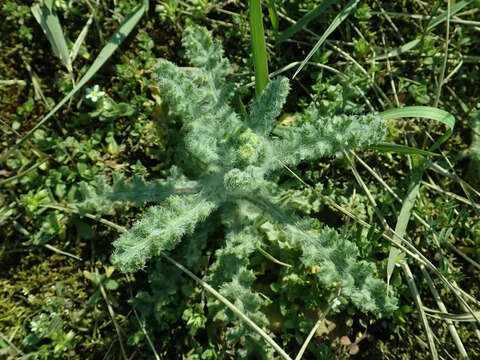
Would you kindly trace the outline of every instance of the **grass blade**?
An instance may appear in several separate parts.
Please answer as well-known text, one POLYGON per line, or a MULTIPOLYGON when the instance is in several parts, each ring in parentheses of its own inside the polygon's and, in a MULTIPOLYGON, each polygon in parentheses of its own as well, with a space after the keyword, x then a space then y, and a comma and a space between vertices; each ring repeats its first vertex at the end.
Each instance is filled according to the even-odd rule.
MULTIPOLYGON (((408 283, 409 287, 418 309, 427 337, 428 345, 433 359, 438 359, 438 354, 435 345, 432 332, 424 311, 421 298, 408 265, 404 260, 404 254, 397 248, 390 247, 387 265, 387 288, 396 265, 400 262, 408 283)), ((417 197, 419 193, 422 177, 427 162, 420 160, 417 156, 413 156, 413 167, 409 189, 406 197, 402 205, 395 229, 394 238, 401 242, 404 237, 411 214, 417 197)), ((455 122, 454 118, 450 113, 433 107, 416 106, 397 109, 388 110, 380 114, 386 119, 402 117, 424 117, 444 123, 448 128, 447 132, 439 139, 435 143, 428 151, 432 151, 442 144, 452 133, 455 122)))
POLYGON ((390 109, 379 114, 387 120, 395 118, 414 117, 426 118, 438 121, 446 125, 448 128, 447 132, 430 147, 429 151, 431 152, 437 148, 445 141, 450 137, 453 131, 454 126, 455 122, 455 118, 449 113, 443 110, 436 108, 425 106, 413 106, 409 107, 395 109, 390 109))
POLYGON ((285 263, 277 259, 270 254, 259 246, 257 246, 256 249, 265 257, 271 261, 279 265, 286 267, 292 267, 292 265, 285 263))
MULTIPOLYGON (((446 313, 441 311, 435 310, 425 307, 424 306, 425 312, 426 310, 428 316, 438 319, 446 321, 449 320, 457 322, 474 322, 476 321, 472 314, 468 313, 458 314, 446 313)), ((476 312, 477 316, 480 316, 480 312, 476 312)))
MULTIPOLYGON (((409 266, 404 259, 404 255, 397 247, 391 247, 390 250, 387 265, 387 292, 389 282, 394 269, 397 264, 401 265, 403 271, 405 275, 411 294, 420 313, 420 317, 427 337, 427 341, 430 352, 433 359, 438 359, 438 353, 435 346, 433 333, 427 319, 419 292, 409 266)), ((404 237, 409 220, 418 195, 425 165, 417 156, 413 156, 413 169, 409 189, 400 211, 393 236, 401 243, 404 237)))
POLYGON ((93 13, 89 18, 87 22, 80 33, 75 42, 69 55, 70 62, 73 63, 76 57, 77 56, 82 43, 84 40, 88 32, 90 26, 93 20, 93 13))
POLYGON ((391 143, 381 143, 369 146, 368 148, 381 152, 385 153, 392 152, 408 154, 416 155, 431 156, 439 156, 439 154, 424 150, 403 145, 391 143))
MULTIPOLYGON (((420 266, 423 275, 427 282, 431 292, 436 302, 438 307, 442 313, 447 313, 447 309, 442 299, 440 294, 436 288, 428 272, 424 266, 420 266)), ((460 354, 461 359, 465 360, 470 359, 468 355, 461 339, 454 324, 451 320, 446 320, 447 327, 460 354)))
POLYGON ((80 80, 70 93, 65 96, 47 115, 5 154, 0 160, 0 164, 4 162, 12 152, 13 152, 32 136, 34 132, 50 119, 62 106, 86 84, 100 69, 115 51, 116 51, 123 41, 133 29, 149 7, 144 4, 136 7, 124 20, 120 25, 116 32, 109 38, 107 43, 101 51, 85 75, 80 80))
POLYGON ((70 73, 73 71, 69 57, 69 52, 64 34, 57 15, 51 9, 46 6, 41 6, 37 4, 31 7, 31 11, 36 20, 39 24, 51 45, 54 52, 62 61, 70 73))
MULTIPOLYGON (((414 106, 397 109, 390 109, 379 114, 387 120, 395 118, 414 117, 424 117, 444 123, 448 128, 447 132, 439 139, 435 143, 427 152, 430 152, 437 148, 452 134, 455 122, 454 117, 449 113, 443 110, 437 108, 422 106, 414 106)), ((403 205, 396 225, 395 232, 398 236, 402 238, 405 232, 408 222, 416 197, 418 193, 423 172, 423 166, 420 166, 418 159, 414 159, 417 164, 412 174, 412 178, 409 191, 403 205)), ((392 247, 390 250, 387 266, 387 285, 400 256, 400 250, 392 247)))
POLYGON ((317 42, 314 47, 303 61, 296 71, 292 78, 293 80, 296 76, 303 68, 313 55, 319 48, 330 34, 347 18, 356 6, 359 0, 351 0, 341 12, 335 18, 319 40, 317 42))
POLYGON ((41 99, 44 103, 47 109, 51 109, 51 105, 47 100, 43 92, 39 79, 37 75, 33 70, 28 62, 22 57, 23 62, 26 69, 30 77, 31 82, 34 90, 34 96, 35 100, 39 100, 41 99))
POLYGON ((370 59, 370 61, 375 61, 384 60, 393 57, 398 56, 416 47, 422 41, 419 39, 415 39, 399 47, 394 49, 387 53, 383 55, 370 59))
POLYGON ((277 33, 279 28, 279 22, 275 4, 275 0, 267 0, 267 3, 269 15, 274 31, 277 33))
POLYGON ((255 76, 255 85, 256 95, 259 96, 269 81, 266 48, 263 23, 262 18, 262 9, 260 0, 249 0, 250 14, 250 23, 252 44, 255 76))
MULTIPOLYGON (((414 117, 421 117, 439 121, 447 125, 448 129, 446 133, 439 139, 435 143, 429 150, 430 152, 437 148, 452 134, 455 122, 454 117, 449 113, 443 110, 437 108, 422 106, 414 106, 397 109, 390 109, 379 114, 387 120, 395 118, 414 117)), ((419 190, 421 180, 423 172, 423 166, 420 166, 418 159, 414 159, 417 164, 412 174, 412 178, 409 190, 406 198, 404 202, 396 225, 395 232, 399 237, 403 238, 414 203, 419 190)), ((400 251, 396 248, 391 247, 387 267, 387 284, 388 284, 392 274, 400 256, 400 251)))
POLYGON ((290 38, 296 33, 306 26, 313 20, 319 16, 331 5, 335 3, 335 0, 325 0, 314 9, 308 13, 282 33, 278 39, 277 43, 282 43, 290 38))

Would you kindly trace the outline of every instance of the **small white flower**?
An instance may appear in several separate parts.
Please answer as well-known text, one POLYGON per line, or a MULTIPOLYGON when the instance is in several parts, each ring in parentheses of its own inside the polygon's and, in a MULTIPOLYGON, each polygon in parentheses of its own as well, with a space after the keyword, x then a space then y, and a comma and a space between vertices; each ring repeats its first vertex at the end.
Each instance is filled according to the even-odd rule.
POLYGON ((87 93, 85 97, 93 102, 97 102, 99 99, 105 95, 105 92, 100 90, 100 86, 98 85, 94 85, 93 90, 92 88, 88 88, 86 89, 86 93, 87 93))
POLYGON ((395 260, 395 266, 397 267, 401 267, 402 265, 407 263, 407 262, 403 254, 402 254, 398 256, 397 256, 395 260))
POLYGON ((39 323, 37 321, 33 320, 34 321, 31 321, 30 325, 31 329, 33 332, 37 332, 40 328, 39 323))

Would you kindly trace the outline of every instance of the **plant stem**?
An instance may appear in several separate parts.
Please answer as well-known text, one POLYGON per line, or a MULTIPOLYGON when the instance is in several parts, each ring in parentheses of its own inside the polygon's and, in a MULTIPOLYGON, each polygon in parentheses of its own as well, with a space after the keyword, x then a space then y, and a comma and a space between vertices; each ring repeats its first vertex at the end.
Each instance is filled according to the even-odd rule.
POLYGON ((249 0, 250 18, 250 23, 252 44, 255 78, 255 88, 257 97, 259 96, 269 81, 266 48, 262 18, 261 0, 249 0))

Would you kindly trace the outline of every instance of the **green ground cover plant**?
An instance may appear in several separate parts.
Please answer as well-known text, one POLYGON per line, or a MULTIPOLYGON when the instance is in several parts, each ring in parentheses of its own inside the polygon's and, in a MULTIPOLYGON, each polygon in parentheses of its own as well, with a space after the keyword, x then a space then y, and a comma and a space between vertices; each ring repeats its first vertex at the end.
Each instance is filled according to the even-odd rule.
POLYGON ((6 50, 0 57, 1 170, 0 175, 1 279, 0 354, 6 358, 112 358, 201 359, 266 358, 326 359, 335 358, 474 358, 480 354, 478 328, 478 216, 478 55, 478 7, 475 1, 440 2, 316 1, 219 2, 191 1, 79 1, 8 1, 0 7, 4 19, 0 40, 6 50), (266 51, 250 53, 250 36, 266 51), (264 30, 251 35, 263 14, 264 30))

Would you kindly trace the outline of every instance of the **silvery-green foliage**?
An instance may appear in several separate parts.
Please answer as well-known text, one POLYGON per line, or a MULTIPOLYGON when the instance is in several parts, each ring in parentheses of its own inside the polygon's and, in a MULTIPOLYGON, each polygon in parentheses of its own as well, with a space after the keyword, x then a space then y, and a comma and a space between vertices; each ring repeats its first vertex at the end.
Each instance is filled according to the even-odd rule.
MULTIPOLYGON (((256 247, 261 245, 261 237, 252 222, 242 212, 246 210, 244 206, 236 207, 228 206, 222 215, 224 225, 232 230, 225 237, 225 245, 215 252, 215 261, 210 267, 206 281, 219 290, 222 295, 233 302, 235 306, 264 330, 268 332, 268 319, 261 311, 262 307, 266 306, 270 303, 259 294, 250 290, 256 278, 253 271, 248 268, 250 256, 256 251, 256 247)), ((262 358, 273 358, 273 349, 265 345, 261 336, 255 333, 238 321, 237 317, 214 297, 210 297, 209 309, 215 313, 215 318, 223 321, 228 327, 226 334, 227 342, 234 344, 245 340, 243 348, 237 354, 246 359, 251 352, 262 358)))
MULTIPOLYGON (((117 179, 111 187, 102 180, 85 188, 91 198, 84 201, 80 208, 91 209, 96 203, 102 212, 124 200, 138 206, 147 202, 161 202, 146 211, 143 218, 136 223, 114 243, 113 263, 123 271, 131 272, 144 268, 148 261, 157 257, 160 252, 173 250, 186 234, 194 242, 196 226, 205 221, 213 228, 220 226, 227 235, 223 247, 216 251, 214 261, 206 277, 221 293, 261 326, 267 329, 268 322, 261 310, 267 300, 251 289, 256 277, 249 267, 249 260, 262 239, 256 228, 252 214, 259 213, 267 217, 278 230, 284 233, 289 246, 300 248, 304 255, 299 259, 306 267, 319 266, 318 280, 328 288, 337 283, 342 291, 342 295, 360 308, 378 315, 389 315, 396 307, 395 300, 387 296, 384 282, 377 278, 374 266, 359 260, 355 244, 341 238, 335 230, 327 228, 317 232, 309 219, 300 219, 291 211, 281 205, 276 196, 281 191, 269 176, 286 166, 295 167, 300 161, 335 155, 339 151, 377 143, 384 138, 385 121, 378 115, 363 115, 327 114, 319 112, 312 104, 293 127, 275 127, 275 122, 281 111, 289 90, 288 80, 281 77, 271 81, 249 108, 249 114, 242 120, 229 104, 235 88, 226 79, 232 70, 220 44, 203 27, 188 27, 184 33, 183 44, 186 49, 186 57, 194 67, 180 67, 166 60, 160 60, 156 68, 156 80, 169 117, 176 119, 182 123, 183 147, 178 149, 185 155, 183 165, 190 177, 180 176, 177 170, 166 180, 148 183, 137 178, 130 183, 117 179), (221 214, 222 222, 208 219, 214 212, 221 214)), ((213 300, 209 303, 217 312, 217 317, 230 326, 226 338, 233 344, 244 340, 244 358, 253 351, 268 359, 271 349, 260 341, 260 337, 213 300)))
POLYGON ((182 196, 176 195, 172 195, 166 199, 165 204, 149 208, 141 220, 135 223, 133 227, 127 232, 123 233, 118 240, 114 242, 115 249, 112 259, 113 263, 118 264, 123 271, 130 272, 136 271, 144 266, 146 260, 145 255, 150 254, 158 254, 160 251, 171 250, 179 243, 184 235, 193 233, 197 224, 206 219, 217 206, 216 202, 209 199, 200 193, 200 194, 182 196))
POLYGON ((285 133, 284 139, 280 140, 277 148, 281 150, 278 155, 279 160, 288 165, 296 165, 301 161, 331 155, 340 150, 351 148, 367 146, 373 143, 381 141, 385 133, 384 122, 378 115, 371 114, 363 115, 321 115, 312 103, 307 109, 305 113, 299 117, 299 126, 285 133))
POLYGON ((98 176, 92 183, 80 183, 79 189, 82 199, 71 206, 83 213, 88 212, 107 213, 115 209, 122 208, 129 204, 138 207, 150 202, 159 202, 164 200, 174 194, 190 194, 198 192, 198 183, 187 178, 180 173, 178 169, 174 167, 170 170, 170 175, 167 179, 163 179, 150 182, 146 182, 143 177, 136 175, 130 179, 126 179, 122 173, 115 173, 113 176, 113 183, 110 185, 105 176, 98 176))

